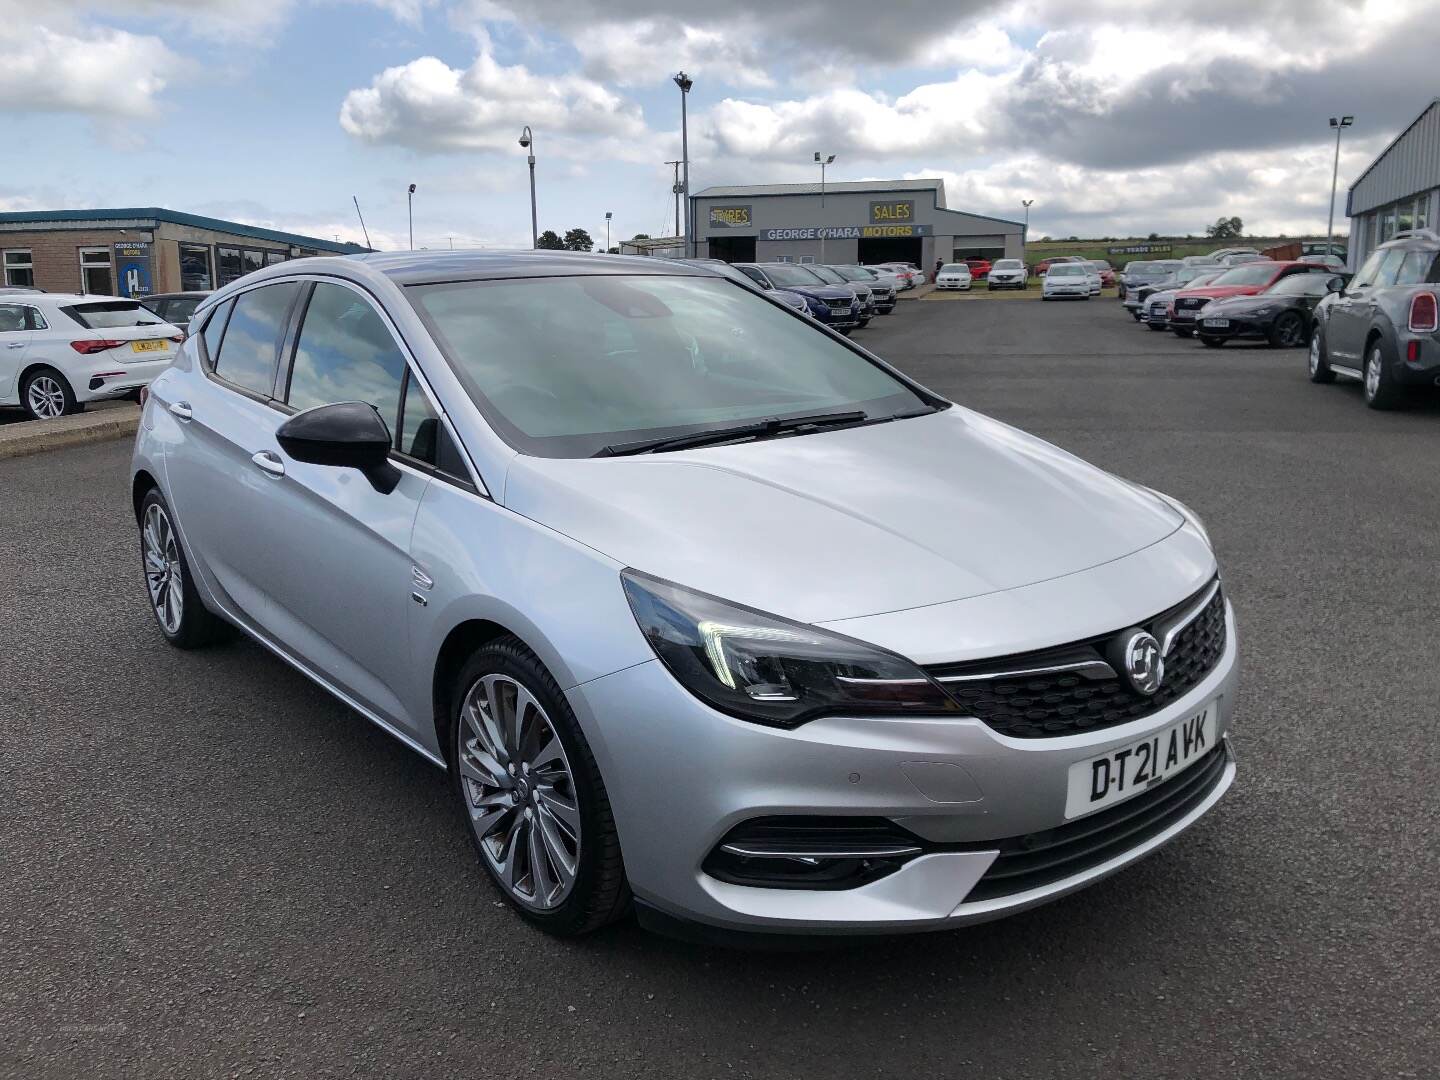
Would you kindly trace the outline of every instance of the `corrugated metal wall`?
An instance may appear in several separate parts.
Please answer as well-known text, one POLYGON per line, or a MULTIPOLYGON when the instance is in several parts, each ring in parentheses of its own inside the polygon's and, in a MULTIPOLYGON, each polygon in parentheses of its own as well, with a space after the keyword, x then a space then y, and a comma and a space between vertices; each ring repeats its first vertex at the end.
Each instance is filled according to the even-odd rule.
POLYGON ((1440 185, 1440 102, 1433 102, 1414 124, 1376 161, 1365 175, 1351 188, 1350 211, 1353 216, 1440 185))

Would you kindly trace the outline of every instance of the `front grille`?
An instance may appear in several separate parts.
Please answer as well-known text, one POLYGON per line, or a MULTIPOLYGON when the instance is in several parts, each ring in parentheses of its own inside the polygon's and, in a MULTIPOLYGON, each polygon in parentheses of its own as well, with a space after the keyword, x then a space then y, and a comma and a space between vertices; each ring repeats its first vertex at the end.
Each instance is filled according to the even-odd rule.
MULTIPOLYGON (((1037 675, 982 677, 986 671, 1002 672, 1102 660, 1114 634, 1028 654, 926 668, 967 711, 1001 734, 1017 738, 1039 738, 1067 735, 1124 724, 1151 715, 1188 693, 1213 669, 1225 649, 1226 631, 1223 591, 1218 590, 1205 607, 1177 636, 1164 660, 1164 679, 1154 695, 1141 695, 1123 676, 1089 679, 1072 670, 1037 675), (979 676, 963 681, 946 681, 949 676, 979 676)), ((1200 599, 1203 591, 1141 625, 1152 633, 1200 599)))
POLYGON ((1210 302, 1208 297, 1181 297, 1176 299, 1175 304, 1177 311, 1193 311, 1197 310, 1210 302))
POLYGON ((829 307, 832 312, 843 313, 848 313, 851 308, 851 301, 847 300, 832 300, 827 301, 829 307))
POLYGON ((1221 781, 1226 767, 1226 752, 1223 742, 1181 773, 1120 804, 1051 829, 1000 841, 965 845, 978 851, 1000 847, 1000 854, 964 900, 968 903, 1017 895, 1081 873, 1131 849, 1160 834, 1200 804, 1221 781))

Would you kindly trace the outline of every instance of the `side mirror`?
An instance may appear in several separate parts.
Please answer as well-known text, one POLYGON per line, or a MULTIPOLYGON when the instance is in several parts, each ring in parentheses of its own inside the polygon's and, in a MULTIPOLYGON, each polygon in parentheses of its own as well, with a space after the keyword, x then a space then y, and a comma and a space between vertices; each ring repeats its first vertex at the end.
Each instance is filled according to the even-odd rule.
POLYGON ((1337 293, 1343 291, 1346 283, 1344 278, 1337 276, 1329 279, 1328 284, 1328 291, 1337 293))
POLYGON ((392 439, 386 422, 374 406, 361 402, 342 402, 312 408, 297 414, 281 425, 276 434, 279 445, 287 455, 296 461, 325 466, 354 468, 360 471, 378 492, 388 495, 398 483, 401 473, 388 460, 392 439))

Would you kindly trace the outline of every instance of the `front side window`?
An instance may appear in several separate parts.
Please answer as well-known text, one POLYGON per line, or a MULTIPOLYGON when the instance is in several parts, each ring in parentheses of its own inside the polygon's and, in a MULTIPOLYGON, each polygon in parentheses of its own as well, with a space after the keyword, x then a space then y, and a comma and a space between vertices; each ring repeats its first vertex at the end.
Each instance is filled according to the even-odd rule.
POLYGON ((870 419, 928 411, 933 405, 886 370, 738 284, 722 280, 657 276, 584 276, 447 283, 410 287, 407 293, 464 387, 501 435, 524 452, 557 457, 590 456, 609 446, 705 431, 762 419, 861 411, 870 419))
POLYGON ((1330 291, 1329 284, 1334 275, 1313 273, 1292 274, 1281 279, 1266 290, 1266 294, 1288 296, 1322 296, 1330 291))
POLYGON ((767 273, 773 285, 782 288, 795 286, 810 287, 827 284, 807 267, 791 264, 782 264, 767 267, 767 273))
POLYGON ((225 329, 218 356, 211 355, 215 373, 229 383, 266 397, 271 396, 280 341, 291 306, 299 289, 298 283, 288 282, 262 287, 243 293, 236 299, 225 329))
POLYGON ((4 285, 14 287, 34 287, 34 277, 32 253, 29 249, 14 249, 3 252, 4 285))
POLYGON ((396 428, 402 382, 406 368, 404 356, 381 316, 359 293, 342 286, 323 282, 316 285, 306 309, 290 374, 287 403, 298 410, 344 401, 363 401, 375 406, 392 430, 396 428))
POLYGON ((1386 253, 1382 251, 1375 251, 1367 259, 1355 276, 1352 282, 1352 288, 1366 287, 1374 283, 1377 273, 1386 253))

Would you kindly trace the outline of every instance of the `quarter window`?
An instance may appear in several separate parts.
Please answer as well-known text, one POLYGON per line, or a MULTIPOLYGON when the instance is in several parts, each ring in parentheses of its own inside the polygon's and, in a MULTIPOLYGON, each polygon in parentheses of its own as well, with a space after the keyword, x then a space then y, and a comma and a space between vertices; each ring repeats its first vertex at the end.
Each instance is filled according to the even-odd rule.
POLYGON ((289 311, 299 289, 298 283, 286 282, 254 289, 239 296, 229 317, 219 355, 214 361, 215 372, 221 378, 239 387, 269 398, 272 392, 279 343, 289 311))
POLYGON ((231 300, 222 304, 214 310, 205 325, 202 335, 206 355, 213 369, 215 360, 219 355, 221 341, 230 312, 235 301, 231 300))
POLYGON ((3 254, 4 284, 13 287, 34 287, 34 279, 32 252, 27 249, 6 250, 3 254))
POLYGON ((401 454, 430 465, 451 476, 468 482, 467 472, 453 443, 428 396, 412 375, 407 370, 401 419, 397 434, 397 447, 401 454))
POLYGON ((406 369, 405 359, 384 321, 367 300, 349 288, 327 283, 316 284, 306 311, 291 369, 287 402, 298 410, 341 401, 364 401, 376 406, 392 430, 396 429, 402 384, 406 369))

